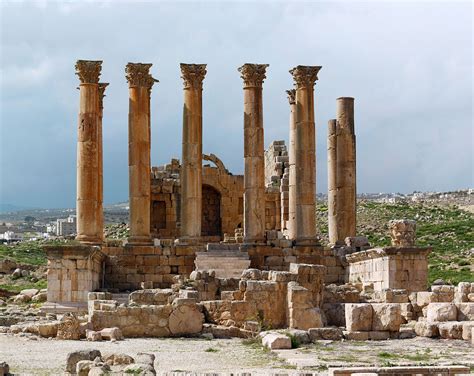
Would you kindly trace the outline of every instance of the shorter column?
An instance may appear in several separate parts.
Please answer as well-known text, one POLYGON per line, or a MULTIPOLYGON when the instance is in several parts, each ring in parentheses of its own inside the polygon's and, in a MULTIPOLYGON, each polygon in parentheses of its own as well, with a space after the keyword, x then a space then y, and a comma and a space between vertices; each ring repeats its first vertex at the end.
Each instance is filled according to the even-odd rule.
POLYGON ((329 240, 330 244, 339 245, 338 239, 337 212, 338 214, 337 201, 338 193, 336 180, 337 170, 337 138, 336 134, 337 122, 335 118, 328 121, 328 142, 327 147, 328 169, 328 224, 329 240))
POLYGON ((151 178, 150 145, 150 101, 151 89, 155 81, 148 71, 153 64, 128 63, 126 67, 126 77, 129 84, 129 189, 130 225, 130 231, 128 243, 132 245, 147 245, 152 244, 150 224, 151 200, 151 178))
POLYGON ((286 90, 288 97, 290 107, 289 130, 289 203, 288 201, 289 208, 288 231, 288 239, 295 239, 296 235, 296 185, 295 162, 295 148, 296 126, 295 116, 296 106, 295 98, 296 94, 296 89, 286 90))

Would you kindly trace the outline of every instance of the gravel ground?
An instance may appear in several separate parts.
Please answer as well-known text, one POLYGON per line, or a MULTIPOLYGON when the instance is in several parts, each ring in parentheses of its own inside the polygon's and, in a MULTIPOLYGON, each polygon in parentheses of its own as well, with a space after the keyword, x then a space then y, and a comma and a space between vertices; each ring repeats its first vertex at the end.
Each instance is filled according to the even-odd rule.
POLYGON ((155 367, 158 374, 167 373, 219 373, 225 374, 249 372, 253 375, 291 375, 326 374, 328 367, 418 365, 466 365, 474 367, 474 351, 467 341, 453 340, 438 340, 419 337, 407 340, 373 341, 362 342, 356 341, 333 342, 329 341, 321 341, 316 344, 306 345, 294 350, 282 350, 274 352, 265 351, 256 343, 244 343, 239 339, 218 339, 212 340, 184 338, 178 339, 128 339, 116 342, 98 342, 51 340, 40 338, 34 340, 24 337, 0 334, 0 361, 6 361, 15 375, 62 375, 65 364, 67 352, 85 349, 97 349, 104 353, 125 353, 133 357, 139 352, 148 352, 156 355, 155 367))
POLYGON ((226 373, 237 372, 250 372, 254 375, 265 375, 283 370, 286 374, 284 361, 277 358, 275 354, 264 351, 259 347, 254 345, 244 345, 240 339, 218 339, 212 340, 184 338, 178 339, 127 339, 115 342, 99 342, 52 340, 41 338, 34 340, 22 337, 0 334, 0 361, 6 361, 10 366, 11 372, 17 375, 61 375, 65 365, 68 352, 86 349, 97 349, 104 353, 125 353, 133 357, 139 352, 147 352, 152 353, 156 356, 155 367, 158 372, 186 371, 191 372, 221 372, 226 373))

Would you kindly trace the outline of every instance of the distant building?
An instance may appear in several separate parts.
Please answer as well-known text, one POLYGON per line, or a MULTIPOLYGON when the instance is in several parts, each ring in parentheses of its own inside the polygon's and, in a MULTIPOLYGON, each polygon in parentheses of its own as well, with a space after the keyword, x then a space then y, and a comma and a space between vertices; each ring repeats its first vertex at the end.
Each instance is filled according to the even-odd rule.
POLYGON ((68 218, 64 219, 58 219, 56 222, 56 235, 59 236, 69 236, 73 235, 77 233, 77 228, 76 230, 77 225, 76 216, 71 214, 68 218))
POLYGON ((19 233, 16 233, 12 231, 7 231, 0 235, 2 239, 6 242, 10 242, 19 241, 23 240, 23 234, 19 233))

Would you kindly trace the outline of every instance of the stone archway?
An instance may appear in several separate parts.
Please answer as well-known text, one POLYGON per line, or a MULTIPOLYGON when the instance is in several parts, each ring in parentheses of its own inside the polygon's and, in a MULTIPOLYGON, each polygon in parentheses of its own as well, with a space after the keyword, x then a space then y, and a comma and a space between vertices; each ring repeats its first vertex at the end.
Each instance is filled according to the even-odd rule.
POLYGON ((222 236, 221 217, 220 207, 221 205, 221 196, 220 192, 211 186, 207 185, 202 185, 202 212, 201 235, 204 236, 222 236))

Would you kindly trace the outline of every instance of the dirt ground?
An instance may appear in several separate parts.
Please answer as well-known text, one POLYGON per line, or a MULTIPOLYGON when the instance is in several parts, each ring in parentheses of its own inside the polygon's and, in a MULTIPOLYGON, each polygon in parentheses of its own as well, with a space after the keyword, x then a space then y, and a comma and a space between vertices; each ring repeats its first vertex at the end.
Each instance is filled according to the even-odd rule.
POLYGON ((61 375, 64 369, 67 353, 83 349, 99 349, 102 353, 119 352, 133 356, 140 352, 150 352, 156 355, 155 367, 158 374, 213 373, 231 374, 248 372, 254 375, 285 374, 289 375, 306 374, 326 374, 329 367, 351 366, 438 365, 460 364, 474 367, 474 351, 467 341, 443 340, 433 340, 420 337, 408 340, 396 340, 373 342, 348 341, 344 342, 321 341, 316 344, 306 345, 296 349, 271 352, 265 350, 256 342, 233 339, 218 339, 212 340, 184 338, 178 339, 128 339, 116 342, 96 342, 51 340, 40 338, 34 340, 24 337, 0 334, 0 361, 6 361, 15 375, 61 375))

